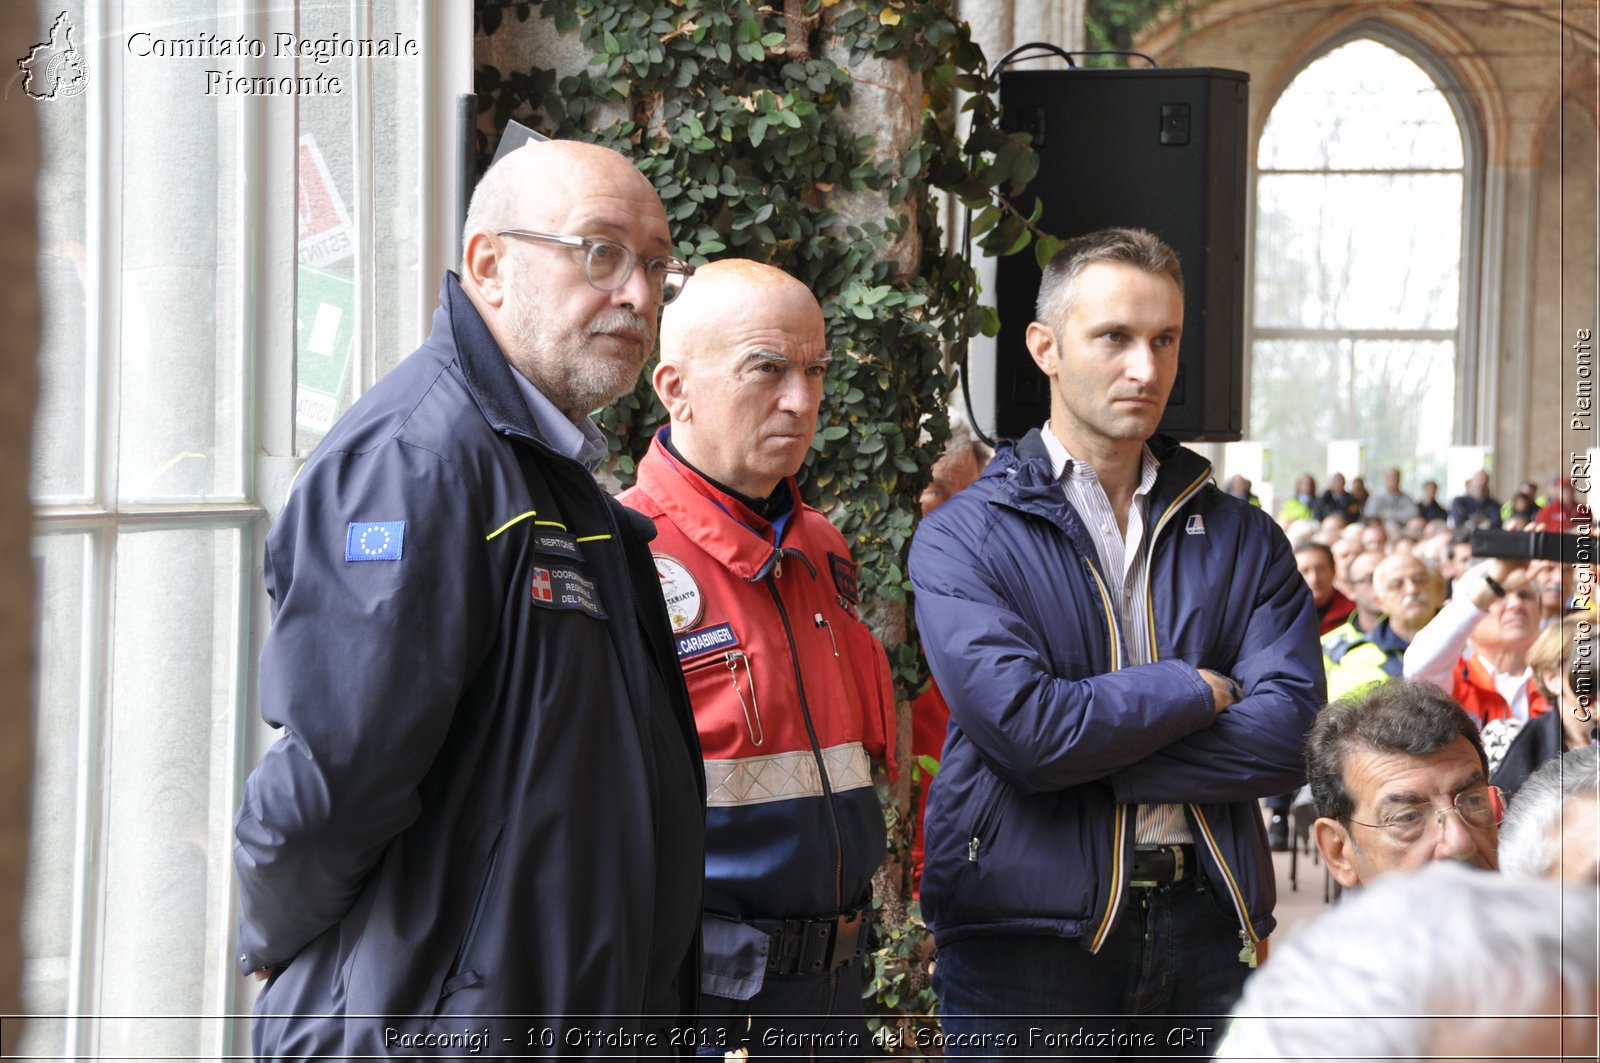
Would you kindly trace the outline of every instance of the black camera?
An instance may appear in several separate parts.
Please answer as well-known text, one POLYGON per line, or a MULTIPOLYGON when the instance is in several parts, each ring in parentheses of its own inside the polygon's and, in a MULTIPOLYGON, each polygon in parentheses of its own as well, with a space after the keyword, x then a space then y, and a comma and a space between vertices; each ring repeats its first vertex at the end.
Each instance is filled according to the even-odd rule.
POLYGON ((1471 535, 1470 542, 1473 559, 1496 558, 1515 560, 1543 560, 1566 564, 1589 563, 1595 561, 1595 538, 1591 535, 1574 535, 1535 530, 1530 531, 1475 530, 1471 535))

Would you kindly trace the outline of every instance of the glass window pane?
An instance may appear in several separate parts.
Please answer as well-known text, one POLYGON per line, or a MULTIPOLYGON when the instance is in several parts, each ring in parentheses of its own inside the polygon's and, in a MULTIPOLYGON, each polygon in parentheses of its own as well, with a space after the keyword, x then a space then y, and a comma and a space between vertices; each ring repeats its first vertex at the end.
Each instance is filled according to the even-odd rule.
POLYGON ((1271 476, 1278 499, 1289 497, 1296 474, 1310 471, 1321 485, 1328 439, 1357 439, 1363 441, 1365 472, 1394 465, 1402 470, 1402 482, 1413 487, 1428 478, 1442 479, 1453 426, 1456 344, 1448 341, 1326 339, 1260 340, 1253 345, 1252 438, 1270 442, 1271 476))
POLYGON ((229 843, 234 797, 232 762, 235 723, 240 704, 238 664, 240 532, 226 529, 125 533, 119 538, 115 584, 115 628, 110 650, 111 700, 105 738, 107 757, 100 811, 104 821, 104 903, 97 1012, 102 1015, 140 1017, 99 1023, 98 1047, 104 1055, 134 1058, 207 1057, 216 1019, 196 1022, 196 1017, 219 1016, 225 999, 218 975, 231 921, 229 843))
MULTIPOLYGON (((439 275, 422 276, 420 229, 422 225, 418 165, 421 154, 421 125, 418 118, 431 103, 422 97, 423 59, 405 57, 373 63, 373 100, 375 211, 373 219, 374 275, 372 294, 376 311, 374 325, 374 379, 379 378, 419 344, 425 332, 417 311, 423 293, 430 298, 438 291, 439 275)), ((421 20, 420 0, 402 0, 374 7, 375 33, 416 33, 421 20)), ((437 160, 433 164, 448 168, 450 160, 437 160)))
MULTIPOLYGON (((36 501, 59 503, 90 501, 94 493, 93 446, 96 377, 89 364, 90 332, 94 319, 87 306, 91 264, 86 233, 87 174, 87 107, 78 99, 33 108, 38 120, 41 180, 37 181, 39 234, 37 274, 41 307, 40 396, 32 458, 32 491, 36 501)), ((37 40, 45 40, 59 10, 48 7, 49 18, 40 20, 37 40)), ((82 51, 85 26, 76 22, 73 43, 82 51)))
POLYGON ((1258 207, 1255 320, 1257 327, 1454 329, 1458 322, 1463 178, 1458 174, 1262 174, 1258 180, 1258 207))
MULTIPOLYGON (((82 762, 80 756, 81 724, 90 693, 84 646, 90 639, 94 537, 83 532, 42 536, 35 541, 34 553, 41 608, 35 728, 34 790, 27 885, 22 922, 24 973, 22 988, 24 1011, 37 1015, 63 1015, 68 1007, 71 968, 74 884, 77 871, 77 793, 82 762)), ((58 1019, 28 1022, 20 1048, 22 1056, 57 1056, 65 1053, 66 1022, 58 1019)))
POLYGON ((1301 71, 1275 103, 1262 136, 1258 156, 1259 169, 1359 169, 1392 168, 1456 169, 1464 165, 1464 149, 1458 122, 1438 86, 1420 66, 1397 51, 1374 40, 1357 40, 1333 50, 1301 71))
MULTIPOLYGON (((241 105, 236 97, 204 94, 205 63, 129 53, 123 61, 121 151, 122 269, 119 499, 130 501, 240 498, 242 486, 241 338, 238 333, 238 227, 237 120, 241 105)), ((218 6, 234 9, 235 4, 182 5, 183 17, 175 19, 174 5, 150 0, 123 5, 128 40, 142 32, 160 40, 209 33, 232 38, 242 31, 236 19, 217 16, 218 6)))
MULTIPOLYGON (((308 453, 349 405, 363 381, 370 383, 416 346, 420 339, 417 310, 420 278, 420 183, 416 178, 420 131, 422 57, 402 55, 356 59, 336 57, 300 59, 302 75, 318 73, 342 80, 343 94, 301 98, 297 193, 299 236, 297 343, 296 442, 299 452, 308 453), (360 101, 364 92, 371 101, 370 135, 364 135, 360 101), (358 262, 358 245, 363 235, 370 235, 371 262, 358 262), (364 293, 368 317, 362 318, 364 293)), ((416 0, 386 4, 308 6, 302 10, 302 39, 411 39, 417 35, 421 12, 416 0)))

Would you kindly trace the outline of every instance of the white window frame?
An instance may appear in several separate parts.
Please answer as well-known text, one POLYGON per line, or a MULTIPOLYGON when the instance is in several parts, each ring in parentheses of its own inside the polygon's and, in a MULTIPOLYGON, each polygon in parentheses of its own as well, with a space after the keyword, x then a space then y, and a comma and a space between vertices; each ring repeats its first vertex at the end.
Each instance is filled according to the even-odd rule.
MULTIPOLYGON (((298 106, 238 106, 240 137, 220 150, 237 150, 230 172, 238 191, 236 322, 241 424, 237 500, 128 503, 118 500, 123 246, 122 156, 124 43, 121 2, 90 0, 82 5, 76 40, 92 75, 84 95, 88 197, 85 212, 87 338, 85 407, 90 501, 35 506, 35 537, 89 533, 92 547, 84 574, 79 693, 69 968, 66 1014, 30 1019, 30 1023, 65 1022, 65 1055, 76 1058, 100 1055, 96 1014, 105 962, 101 940, 107 891, 104 787, 111 768, 104 742, 111 705, 110 655, 117 623, 115 593, 119 543, 123 533, 155 530, 236 531, 239 552, 216 574, 237 577, 235 614, 224 644, 234 682, 226 753, 234 811, 246 776, 275 736, 259 720, 255 664, 270 616, 260 573, 264 535, 304 457, 295 453, 296 190, 298 106)), ((415 170, 419 207, 415 233, 423 266, 411 308, 417 343, 426 334, 442 269, 453 267, 458 197, 459 94, 472 91, 474 12, 468 0, 420 0, 417 35, 422 88, 415 170)), ((207 916, 207 938, 220 944, 206 957, 223 998, 206 1003, 215 1013, 195 1019, 214 1058, 250 1055, 249 1012, 255 985, 234 970, 237 901, 230 844, 209 846, 207 867, 229 885, 207 916)), ((357 394, 372 383, 372 227, 359 223, 358 271, 357 394)), ((275 32, 297 32, 300 3, 265 5, 240 1, 233 6, 243 32, 269 42, 275 32)), ((354 86, 359 141, 372 144, 371 60, 359 61, 354 86)), ((369 218, 373 200, 371 152, 358 153, 357 209, 369 218)), ((252 76, 293 76, 294 58, 251 60, 252 76)), ((376 0, 351 0, 352 17, 370 28, 376 0)), ((137 957, 120 961, 116 976, 137 970, 137 957)))

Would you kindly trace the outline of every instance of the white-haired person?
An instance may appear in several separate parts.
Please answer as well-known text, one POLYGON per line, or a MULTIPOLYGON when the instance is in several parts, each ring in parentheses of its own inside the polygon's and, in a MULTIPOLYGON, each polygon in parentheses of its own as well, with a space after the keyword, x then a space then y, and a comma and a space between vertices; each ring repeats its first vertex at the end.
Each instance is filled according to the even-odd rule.
POLYGON ((1597 910, 1594 888, 1510 877, 1438 862, 1413 873, 1391 875, 1295 930, 1248 982, 1215 1058, 1222 1060, 1314 1060, 1324 1063, 1363 1059, 1596 1059, 1599 988, 1596 961, 1597 910))
POLYGON ((1499 853, 1501 870, 1509 874, 1600 884, 1600 748, 1592 745, 1570 751, 1542 765, 1518 790, 1500 830, 1499 853))

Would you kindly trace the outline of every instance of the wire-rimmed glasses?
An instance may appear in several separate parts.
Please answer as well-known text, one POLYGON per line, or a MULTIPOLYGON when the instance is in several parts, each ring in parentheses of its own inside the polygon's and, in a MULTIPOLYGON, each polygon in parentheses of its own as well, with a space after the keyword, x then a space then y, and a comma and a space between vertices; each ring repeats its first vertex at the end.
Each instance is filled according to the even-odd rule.
POLYGON ((1443 828, 1445 815, 1454 810, 1468 827, 1482 829, 1500 821, 1504 807, 1504 794, 1497 786, 1469 789, 1459 794, 1451 804, 1439 808, 1425 807, 1403 808, 1389 815, 1383 823, 1366 823, 1350 819, 1350 823, 1377 829, 1385 829, 1401 845, 1410 845, 1420 840, 1425 831, 1427 818, 1432 817, 1439 827, 1443 828))

